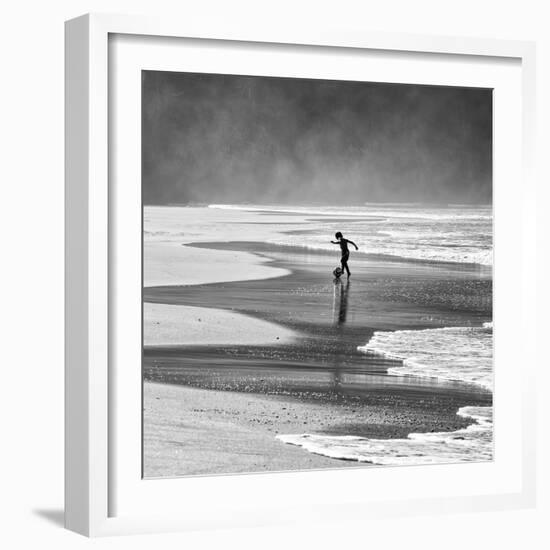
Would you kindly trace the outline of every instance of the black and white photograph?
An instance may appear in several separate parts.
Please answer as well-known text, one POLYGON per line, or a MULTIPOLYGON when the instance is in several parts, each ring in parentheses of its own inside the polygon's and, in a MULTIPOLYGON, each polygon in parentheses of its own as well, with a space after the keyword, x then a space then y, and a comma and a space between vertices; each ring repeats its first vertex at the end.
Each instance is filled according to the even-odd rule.
POLYGON ((147 478, 492 461, 493 457, 493 156, 493 90, 480 88, 144 70, 142 74, 142 282, 143 476, 147 478))
POLYGON ((96 548, 235 550, 346 550, 360 547, 406 550, 536 549, 548 538, 550 433, 546 341, 549 333, 550 165, 543 156, 549 151, 550 37, 544 3, 465 2, 452 6, 431 0, 378 2, 306 0, 260 3, 249 0, 193 2, 116 0, 87 2, 20 0, 4 9, 2 127, 5 133, 3 235, 5 378, 3 385, 3 548, 87 549, 96 548))

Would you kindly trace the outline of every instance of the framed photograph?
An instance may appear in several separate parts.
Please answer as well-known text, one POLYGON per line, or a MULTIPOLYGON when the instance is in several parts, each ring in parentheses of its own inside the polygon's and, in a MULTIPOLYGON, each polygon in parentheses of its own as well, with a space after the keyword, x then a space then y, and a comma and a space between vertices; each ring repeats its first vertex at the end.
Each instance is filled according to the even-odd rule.
POLYGON ((536 357, 530 325, 536 296, 529 274, 537 258, 533 244, 535 186, 531 173, 534 108, 534 47, 532 43, 306 29, 300 32, 266 28, 223 30, 160 19, 90 14, 66 23, 66 527, 87 536, 345 519, 525 507, 535 503, 533 406, 536 357))

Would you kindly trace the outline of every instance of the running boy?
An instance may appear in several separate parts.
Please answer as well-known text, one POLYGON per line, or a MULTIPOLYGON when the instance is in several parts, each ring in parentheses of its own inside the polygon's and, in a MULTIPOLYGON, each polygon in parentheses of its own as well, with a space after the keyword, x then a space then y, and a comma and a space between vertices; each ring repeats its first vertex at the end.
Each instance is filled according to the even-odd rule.
POLYGON ((341 251, 341 260, 342 272, 346 271, 349 279, 351 274, 347 263, 350 255, 350 252, 348 248, 348 243, 354 246, 357 251, 358 249, 357 245, 354 242, 343 237, 342 232, 337 232, 335 235, 337 241, 329 241, 333 244, 339 244, 341 251))

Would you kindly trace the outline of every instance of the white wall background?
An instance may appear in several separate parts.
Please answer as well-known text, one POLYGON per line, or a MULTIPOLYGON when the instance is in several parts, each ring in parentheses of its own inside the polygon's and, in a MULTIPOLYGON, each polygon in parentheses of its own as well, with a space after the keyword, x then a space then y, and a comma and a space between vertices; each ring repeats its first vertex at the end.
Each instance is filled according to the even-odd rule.
POLYGON ((321 25, 422 33, 538 40, 539 150, 539 231, 541 259, 538 272, 540 287, 547 282, 549 227, 545 211, 550 197, 548 168, 544 162, 549 150, 548 136, 550 85, 550 18, 543 1, 443 0, 330 1, 322 0, 221 1, 207 0, 200 2, 161 0, 62 0, 52 1, 14 0, 3 4, 0 19, 0 137, 1 141, 0 266, 0 309, 2 318, 0 368, 0 544, 5 548, 81 548, 92 544, 102 548, 162 546, 166 548, 309 548, 471 548, 543 548, 550 540, 546 524, 550 515, 548 411, 546 391, 550 386, 549 361, 542 348, 549 322, 543 313, 549 304, 549 290, 539 288, 540 313, 537 325, 540 337, 539 394, 539 505, 537 510, 378 521, 299 528, 238 530, 180 535, 160 535, 90 541, 62 529, 63 477, 63 21, 89 11, 125 13, 170 13, 177 17, 221 20, 230 25, 267 18, 275 25, 321 25))

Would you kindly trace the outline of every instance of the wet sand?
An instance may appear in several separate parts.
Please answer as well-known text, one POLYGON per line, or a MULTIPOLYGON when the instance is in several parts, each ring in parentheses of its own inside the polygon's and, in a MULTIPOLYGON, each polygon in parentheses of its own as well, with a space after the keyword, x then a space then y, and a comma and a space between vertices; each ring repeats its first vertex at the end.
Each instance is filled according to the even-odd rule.
POLYGON ((374 259, 352 254, 350 264, 352 275, 350 281, 343 277, 335 282, 331 274, 338 261, 338 253, 331 255, 323 251, 258 243, 196 243, 183 247, 255 253, 269 260, 269 267, 287 274, 260 280, 233 281, 189 286, 164 286, 144 288, 145 302, 219 308, 238 312, 295 329, 309 336, 311 353, 322 348, 322 357, 328 357, 349 346, 354 351, 357 346, 365 344, 374 330, 394 330, 436 328, 443 326, 478 326, 491 319, 492 295, 492 282, 488 270, 453 264, 427 264, 374 259))
POLYGON ((319 395, 275 395, 245 391, 214 391, 178 385, 146 382, 144 386, 144 461, 146 477, 157 477, 319 469, 339 467, 365 467, 354 461, 338 460, 310 453, 295 446, 286 444, 276 439, 275 435, 307 432, 380 438, 405 436, 412 431, 452 431, 465 426, 469 423, 455 414, 457 401, 444 395, 416 393, 407 391, 372 391, 367 399, 324 399, 319 395))
POLYGON ((352 254, 350 265, 353 274, 350 282, 333 282, 330 272, 337 262, 337 255, 257 243, 195 243, 194 248, 253 253, 264 256, 272 267, 285 269, 288 275, 269 279, 186 286, 168 286, 144 288, 144 300, 149 303, 219 308, 277 324, 301 334, 294 342, 251 346, 242 345, 145 347, 144 354, 144 426, 145 476, 180 475, 346 466, 345 461, 319 457, 273 440, 276 433, 324 433, 382 438, 406 436, 409 432, 452 431, 467 425, 469 421, 456 415, 459 406, 491 404, 492 394, 465 384, 387 375, 388 362, 357 352, 357 346, 364 345, 375 330, 480 325, 491 318, 491 279, 488 270, 466 266, 375 260, 352 254), (191 455, 172 454, 187 441, 193 441, 191 455), (204 417, 194 402, 201 397, 210 413, 204 417), (287 422, 283 410, 296 409, 296 422, 287 422), (216 442, 225 442, 226 450, 217 457, 216 442), (179 432, 171 427, 174 422, 187 429, 179 432), (257 422, 265 407, 264 423, 257 422), (155 382, 183 386, 176 389, 155 382), (255 406, 242 404, 250 397, 255 406), (231 446, 233 436, 242 443, 231 446), (152 388, 163 395, 153 398, 152 388), (163 431, 173 436, 162 439, 163 431))

